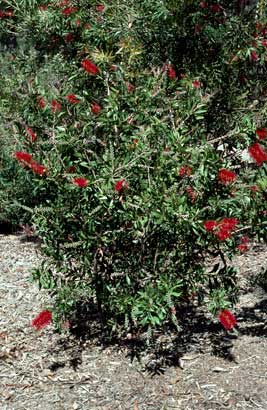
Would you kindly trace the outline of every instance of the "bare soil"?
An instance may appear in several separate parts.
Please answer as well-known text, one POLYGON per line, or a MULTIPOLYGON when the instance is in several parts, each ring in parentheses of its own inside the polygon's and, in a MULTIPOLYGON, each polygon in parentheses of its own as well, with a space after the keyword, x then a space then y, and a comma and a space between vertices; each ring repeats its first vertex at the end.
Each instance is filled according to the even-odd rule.
POLYGON ((0 235, 0 401, 2 410, 59 410, 63 409, 118 410, 219 410, 223 409, 240 410, 267 410, 267 360, 266 356, 267 340, 267 295, 260 287, 250 285, 249 279, 259 271, 262 266, 266 267, 267 246, 255 245, 248 253, 236 257, 233 264, 239 268, 241 298, 234 312, 238 321, 238 336, 233 332, 227 334, 224 329, 203 311, 189 307, 183 311, 183 329, 180 335, 168 332, 159 335, 157 344, 143 350, 142 345, 130 339, 111 345, 97 343, 97 339, 78 339, 66 330, 63 334, 56 333, 52 325, 38 332, 31 327, 31 320, 42 310, 49 307, 49 299, 44 291, 39 291, 35 284, 29 281, 31 269, 38 264, 40 257, 37 253, 38 245, 28 241, 17 235, 0 235))

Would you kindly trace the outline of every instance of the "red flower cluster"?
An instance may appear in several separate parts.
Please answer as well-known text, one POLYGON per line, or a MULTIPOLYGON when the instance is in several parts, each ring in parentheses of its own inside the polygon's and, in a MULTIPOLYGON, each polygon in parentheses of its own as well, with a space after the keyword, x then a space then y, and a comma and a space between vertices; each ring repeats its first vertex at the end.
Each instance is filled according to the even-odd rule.
POLYGON ((217 13, 221 11, 222 9, 222 7, 218 4, 214 4, 210 6, 210 8, 213 13, 217 13))
POLYGON ((201 86, 201 84, 199 80, 195 80, 192 82, 192 86, 195 88, 200 88, 201 86))
POLYGON ((218 318, 223 327, 227 330, 231 330, 234 326, 235 327, 237 322, 235 317, 229 310, 225 309, 220 312, 218 318))
POLYGON ((35 161, 32 159, 32 155, 28 153, 19 151, 18 150, 15 154, 16 159, 24 165, 27 165, 33 172, 42 176, 43 175, 46 173, 46 169, 43 165, 39 164, 35 161))
POLYGON ((257 128, 256 133, 260 140, 267 138, 267 128, 261 128, 263 129, 258 129, 257 128))
POLYGON ((31 142, 34 142, 36 139, 36 135, 33 130, 29 127, 26 126, 25 128, 27 135, 31 138, 31 142))
POLYGON ((166 69, 168 78, 172 79, 176 79, 177 75, 176 77, 176 72, 174 68, 171 64, 166 64, 166 69))
POLYGON ((207 3, 203 1, 201 2, 200 3, 200 7, 203 9, 207 8, 207 3))
POLYGON ((11 17, 13 16, 13 12, 11 11, 6 11, 0 10, 0 18, 11 17))
POLYGON ((28 153, 19 151, 17 151, 16 153, 15 151, 15 156, 18 161, 20 162, 29 164, 32 160, 32 155, 28 153))
POLYGON ((185 166, 182 166, 178 172, 179 176, 183 177, 186 176, 190 176, 192 173, 192 168, 189 166, 183 165, 185 166))
POLYGON ((123 190, 128 188, 128 185, 124 179, 120 180, 115 184, 115 187, 114 187, 117 192, 121 193, 123 190))
POLYGON ((99 70, 99 69, 94 63, 87 59, 84 59, 81 63, 82 66, 87 73, 95 75, 98 74, 99 70))
POLYGON ((251 61, 256 61, 260 58, 259 57, 256 51, 252 50, 250 53, 250 57, 251 61))
POLYGON ((235 181, 236 177, 236 174, 233 172, 227 169, 220 169, 218 173, 218 178, 221 183, 225 184, 225 185, 234 181, 235 181))
POLYGON ((249 147, 248 151, 251 157, 256 161, 257 165, 261 165, 264 161, 267 161, 267 154, 262 148, 259 144, 260 143, 256 143, 249 147))
POLYGON ((132 93, 135 89, 134 85, 128 82, 126 84, 128 92, 132 93))
POLYGON ((44 109, 46 105, 46 103, 43 97, 37 97, 37 101, 40 108, 44 109))
POLYGON ((67 170, 68 173, 72 173, 76 171, 76 170, 75 166, 70 166, 67 170))
POLYGON ((96 5, 96 11, 99 12, 104 12, 105 8, 105 5, 99 4, 100 5, 96 5))
POLYGON ((68 16, 76 12, 79 9, 76 7, 71 7, 73 6, 65 8, 62 10, 62 14, 65 16, 68 16))
POLYGON ((70 103, 75 104, 79 103, 81 101, 74 95, 76 94, 71 94, 66 97, 69 101, 70 103))
POLYGON ((43 175, 46 173, 46 169, 43 165, 39 164, 35 161, 31 161, 31 163, 29 165, 33 172, 37 174, 42 176, 43 175))
POLYGON ((219 222, 218 222, 214 220, 209 220, 204 223, 204 228, 209 232, 211 232, 215 234, 218 238, 218 239, 222 241, 229 238, 230 237, 233 230, 239 222, 238 219, 234 218, 224 218, 219 222))
POLYGON ((41 312, 40 312, 38 316, 34 319, 32 321, 32 326, 39 330, 46 326, 52 322, 52 314, 50 311, 46 310, 41 312))
POLYGON ((57 112, 61 110, 61 104, 57 101, 54 99, 53 99, 51 104, 52 110, 53 113, 57 112))
POLYGON ((91 105, 91 111, 96 115, 98 115, 99 114, 101 110, 101 106, 95 102, 91 105))
POLYGON ((74 178, 73 181, 74 184, 82 188, 85 188, 88 184, 88 180, 82 177, 76 177, 78 178, 74 178))
POLYGON ((66 43, 69 43, 73 41, 74 39, 74 34, 72 33, 68 33, 68 34, 64 36, 64 39, 66 43))
POLYGON ((255 194, 258 190, 258 186, 257 185, 254 185, 250 186, 251 193, 252 192, 255 194))
POLYGON ((188 195, 193 203, 195 202, 197 198, 197 194, 191 186, 188 186, 186 189, 188 195))
POLYGON ((245 236, 241 238, 241 242, 237 247, 240 251, 241 252, 243 253, 247 251, 248 249, 249 238, 245 236))

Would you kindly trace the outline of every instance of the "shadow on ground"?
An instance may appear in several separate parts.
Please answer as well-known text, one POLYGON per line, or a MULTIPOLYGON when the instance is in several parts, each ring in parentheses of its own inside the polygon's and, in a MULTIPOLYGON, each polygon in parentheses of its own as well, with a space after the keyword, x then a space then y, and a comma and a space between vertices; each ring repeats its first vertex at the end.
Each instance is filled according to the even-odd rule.
MULTIPOLYGON (((129 334, 121 339, 108 337, 103 330, 96 307, 92 304, 78 306, 75 317, 70 326, 70 338, 59 339, 60 349, 69 350, 69 364, 76 370, 82 362, 82 353, 85 345, 100 345, 104 350, 111 347, 117 350, 124 351, 126 356, 132 361, 137 360, 143 364, 143 369, 153 376, 164 372, 169 366, 182 366, 182 358, 185 354, 194 353, 203 353, 208 352, 213 355, 235 363, 235 358, 232 352, 233 344, 236 339, 245 335, 261 337, 267 337, 267 326, 265 317, 267 310, 267 298, 250 307, 244 307, 239 310, 236 316, 238 324, 237 331, 226 332, 220 324, 208 319, 204 312, 199 307, 188 305, 181 307, 177 312, 177 319, 184 318, 179 322, 182 329, 178 332, 171 324, 167 326, 160 332, 155 332, 154 337, 149 338, 147 331, 142 335, 129 334)), ((55 363, 52 371, 64 366, 64 363, 55 363)))

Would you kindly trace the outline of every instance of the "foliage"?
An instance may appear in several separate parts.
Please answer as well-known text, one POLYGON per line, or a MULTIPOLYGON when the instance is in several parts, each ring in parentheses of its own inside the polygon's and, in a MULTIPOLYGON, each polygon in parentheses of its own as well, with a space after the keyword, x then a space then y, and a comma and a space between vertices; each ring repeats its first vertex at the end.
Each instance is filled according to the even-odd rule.
POLYGON ((5 50, 4 100, 2 107, 6 122, 11 121, 16 141, 14 151, 32 154, 29 160, 13 159, 15 168, 26 177, 16 179, 18 193, 23 188, 23 178, 29 178, 37 203, 31 203, 33 224, 43 243, 42 250, 48 259, 34 273, 34 278, 55 297, 55 316, 64 320, 74 313, 77 302, 95 302, 104 324, 114 331, 155 327, 169 320, 178 326, 175 308, 197 292, 200 300, 209 301, 212 313, 229 307, 237 298, 236 271, 227 266, 227 260, 240 250, 244 235, 266 240, 266 139, 254 132, 261 129, 264 136, 266 104, 266 64, 267 46, 265 22, 259 22, 225 7, 215 9, 209 1, 204 8, 192 1, 113 1, 100 5, 92 0, 65 2, 46 2, 28 1, 27 9, 17 0, 8 1, 14 17, 3 19, 2 37, 8 30, 17 40, 16 50, 5 50), (208 255, 221 257, 221 263, 210 272, 203 266, 208 255), (253 156, 247 151, 257 142, 261 142, 253 156), (212 222, 213 228, 205 229, 206 221, 212 222), (229 220, 237 222, 229 228, 229 220))

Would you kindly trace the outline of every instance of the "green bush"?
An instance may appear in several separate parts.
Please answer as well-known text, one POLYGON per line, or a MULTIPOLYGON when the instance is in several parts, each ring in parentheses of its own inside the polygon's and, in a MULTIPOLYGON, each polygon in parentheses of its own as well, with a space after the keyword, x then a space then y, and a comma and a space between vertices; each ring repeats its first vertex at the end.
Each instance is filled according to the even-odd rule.
POLYGON ((230 306, 236 301, 238 294, 235 269, 228 267, 228 258, 247 249, 247 236, 266 240, 266 145, 265 114, 266 65, 265 22, 256 22, 245 14, 235 15, 233 11, 205 1, 205 8, 193 1, 111 1, 101 5, 92 0, 39 3, 33 0, 21 2, 13 0, 14 17, 3 22, 17 38, 17 46, 8 65, 17 74, 11 77, 7 72, 6 80, 13 92, 8 95, 5 108, 18 134, 14 160, 33 185, 38 204, 32 204, 32 221, 43 243, 42 250, 47 259, 34 273, 34 278, 55 297, 54 312, 59 321, 73 316, 78 303, 96 303, 104 325, 116 332, 137 328, 157 327, 170 320, 178 327, 175 308, 196 293, 200 301, 210 299, 210 309, 215 313, 230 306), (219 256, 222 262, 208 273, 203 264, 209 256, 219 256))

